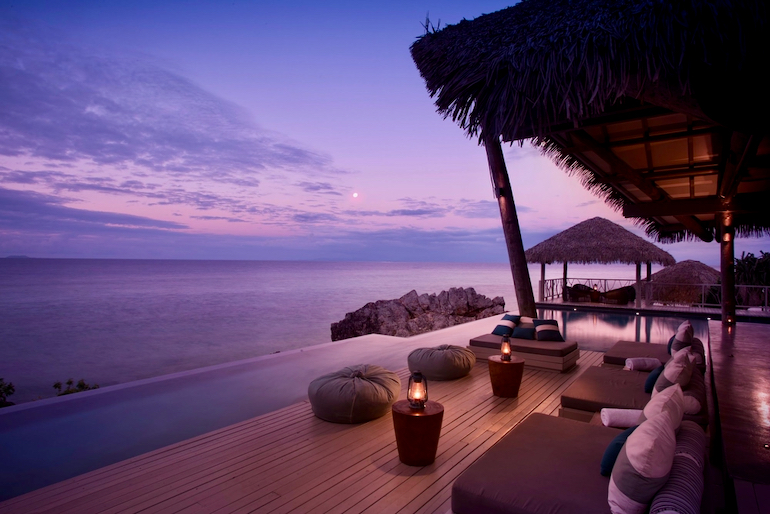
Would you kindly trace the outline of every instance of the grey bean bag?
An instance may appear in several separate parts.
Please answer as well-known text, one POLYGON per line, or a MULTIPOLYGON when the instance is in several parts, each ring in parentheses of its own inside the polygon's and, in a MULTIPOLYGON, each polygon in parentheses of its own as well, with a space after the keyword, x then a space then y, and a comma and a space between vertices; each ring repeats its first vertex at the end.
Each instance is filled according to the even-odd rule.
POLYGON ((441 345, 434 348, 420 348, 411 352, 408 357, 408 366, 411 372, 419 371, 427 378, 433 380, 450 380, 460 378, 469 374, 476 361, 475 354, 469 348, 451 345, 441 345))
POLYGON ((390 411, 391 406, 398 398, 401 386, 399 377, 394 373, 379 366, 374 365, 358 364, 320 377, 312 381, 308 388, 308 396, 313 412, 318 418, 335 423, 360 423, 381 417, 390 411))

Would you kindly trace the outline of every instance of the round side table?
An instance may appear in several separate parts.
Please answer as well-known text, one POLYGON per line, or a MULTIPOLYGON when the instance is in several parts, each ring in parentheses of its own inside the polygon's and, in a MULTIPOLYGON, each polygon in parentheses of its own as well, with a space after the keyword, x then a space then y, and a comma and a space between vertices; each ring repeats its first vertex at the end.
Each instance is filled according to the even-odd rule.
POLYGON ((500 355, 495 355, 488 358, 489 372, 492 387, 493 395, 500 397, 511 398, 516 398, 518 395, 523 373, 525 360, 523 358, 512 356, 510 361, 502 361, 500 355))
POLYGON ((413 466, 425 466, 434 462, 438 445, 443 417, 444 409, 443 405, 434 401, 427 401, 424 409, 412 409, 407 400, 401 400, 394 403, 392 407, 392 414, 399 457, 402 463, 413 466))

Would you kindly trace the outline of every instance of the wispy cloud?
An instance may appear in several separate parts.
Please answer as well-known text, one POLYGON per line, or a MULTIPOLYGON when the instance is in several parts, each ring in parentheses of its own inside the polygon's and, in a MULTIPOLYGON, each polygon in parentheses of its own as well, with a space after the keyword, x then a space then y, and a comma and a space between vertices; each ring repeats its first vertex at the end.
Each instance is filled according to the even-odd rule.
POLYGON ((49 32, 14 22, 2 22, 0 29, 0 155, 33 157, 59 162, 85 162, 100 166, 135 167, 168 177, 196 177, 248 187, 257 187, 260 181, 257 177, 267 169, 289 170, 296 173, 336 173, 330 157, 288 141, 285 137, 260 129, 241 108, 205 91, 190 80, 156 65, 149 58, 119 57, 72 45, 49 32))

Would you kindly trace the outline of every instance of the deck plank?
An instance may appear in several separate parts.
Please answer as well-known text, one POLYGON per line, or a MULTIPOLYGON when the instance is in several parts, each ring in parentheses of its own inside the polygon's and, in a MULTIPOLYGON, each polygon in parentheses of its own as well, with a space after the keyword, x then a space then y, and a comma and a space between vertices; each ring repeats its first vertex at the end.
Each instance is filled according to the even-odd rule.
MULTIPOLYGON (((480 360, 467 378, 446 382, 430 381, 430 397, 444 405, 445 413, 436 461, 425 467, 406 466, 398 460, 391 415, 360 425, 336 425, 315 418, 307 401, 206 434, 22 495, 0 504, 0 513, 13 512, 226 512, 418 512, 446 514, 451 511, 451 486, 456 477, 531 412, 557 413, 560 395, 584 370, 601 362, 601 352, 582 351, 578 365, 568 374, 526 369, 518 399, 493 397, 486 362, 480 360)), ((403 398, 409 370, 399 370, 403 398)))

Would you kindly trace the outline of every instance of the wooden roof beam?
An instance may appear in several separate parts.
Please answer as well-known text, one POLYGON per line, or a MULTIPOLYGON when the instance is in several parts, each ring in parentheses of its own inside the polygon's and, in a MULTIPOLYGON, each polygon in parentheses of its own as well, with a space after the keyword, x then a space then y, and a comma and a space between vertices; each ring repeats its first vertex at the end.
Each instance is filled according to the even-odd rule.
POLYGON ((755 135, 747 137, 743 134, 734 131, 730 139, 730 144, 729 157, 724 161, 724 166, 720 173, 720 181, 718 189, 718 196, 725 204, 729 203, 736 193, 741 180, 746 172, 748 162, 752 160, 756 155, 762 137, 755 135))
POLYGON ((732 200, 726 204, 718 197, 714 196, 693 199, 667 200, 656 202, 645 202, 626 205, 623 210, 624 217, 653 217, 695 215, 709 215, 727 211, 743 214, 765 214, 767 210, 767 199, 765 193, 749 193, 734 196, 732 200))
POLYGON ((707 127, 709 128, 695 129, 688 128, 687 130, 678 132, 653 135, 644 135, 646 136, 636 138, 616 141, 609 143, 609 147, 613 148, 641 144, 645 144, 676 139, 690 138, 702 135, 709 135, 720 131, 715 127, 707 127))

